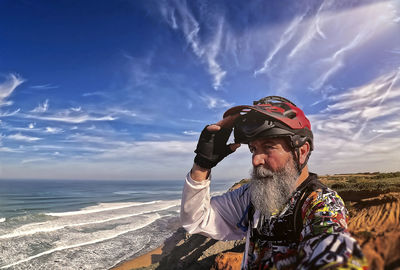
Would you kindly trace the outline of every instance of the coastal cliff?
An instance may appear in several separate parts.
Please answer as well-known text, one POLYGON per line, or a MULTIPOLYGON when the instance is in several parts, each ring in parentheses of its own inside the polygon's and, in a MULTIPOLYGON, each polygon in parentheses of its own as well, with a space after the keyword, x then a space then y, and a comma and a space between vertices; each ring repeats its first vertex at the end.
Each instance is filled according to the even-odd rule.
MULTIPOLYGON (((358 241, 369 263, 371 269, 400 269, 400 183, 399 179, 391 180, 392 184, 384 185, 384 189, 375 188, 373 184, 364 184, 363 188, 356 189, 350 184, 346 187, 347 179, 329 183, 329 179, 321 179, 324 183, 330 186, 338 185, 339 193, 345 201, 350 213, 350 220, 348 226, 349 231, 358 241)), ((189 235, 183 228, 179 228, 164 244, 157 254, 147 254, 148 264, 137 265, 137 261, 132 264, 121 265, 117 270, 132 269, 190 269, 194 270, 201 269, 240 269, 240 264, 244 247, 244 240, 236 241, 218 241, 199 235, 189 235)), ((234 187, 241 186, 237 182, 234 187)), ((380 180, 380 184, 385 182, 380 180)))

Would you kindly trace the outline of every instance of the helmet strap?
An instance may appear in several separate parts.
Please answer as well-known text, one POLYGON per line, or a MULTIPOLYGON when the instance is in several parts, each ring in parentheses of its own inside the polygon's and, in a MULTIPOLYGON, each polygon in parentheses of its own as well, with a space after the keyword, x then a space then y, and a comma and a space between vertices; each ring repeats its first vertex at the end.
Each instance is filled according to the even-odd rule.
POLYGON ((295 147, 297 148, 293 148, 293 153, 295 158, 296 168, 300 175, 303 169, 307 164, 308 160, 310 156, 310 152, 308 153, 306 158, 302 165, 300 162, 300 147, 295 147))
POLYGON ((297 148, 293 148, 293 152, 295 159, 296 168, 300 176, 301 173, 302 168, 303 169, 302 165, 300 163, 300 154, 299 147, 295 147, 297 148))

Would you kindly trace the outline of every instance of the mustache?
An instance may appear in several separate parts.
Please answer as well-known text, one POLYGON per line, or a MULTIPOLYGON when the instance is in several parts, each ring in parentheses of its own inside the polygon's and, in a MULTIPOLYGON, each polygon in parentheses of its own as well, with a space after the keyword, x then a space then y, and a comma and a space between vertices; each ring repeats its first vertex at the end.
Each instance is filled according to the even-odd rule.
POLYGON ((251 176, 254 180, 254 178, 258 179, 263 178, 272 178, 275 174, 273 171, 261 165, 257 166, 252 168, 254 169, 251 172, 251 176))

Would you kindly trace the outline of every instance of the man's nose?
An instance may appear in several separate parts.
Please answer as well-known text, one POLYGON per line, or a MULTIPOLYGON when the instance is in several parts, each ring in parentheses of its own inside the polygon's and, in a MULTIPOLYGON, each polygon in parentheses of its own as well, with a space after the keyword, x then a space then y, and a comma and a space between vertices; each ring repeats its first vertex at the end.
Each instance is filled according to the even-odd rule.
POLYGON ((258 154, 253 154, 252 159, 253 166, 256 167, 260 165, 264 165, 265 163, 265 154, 261 154, 262 153, 258 154))

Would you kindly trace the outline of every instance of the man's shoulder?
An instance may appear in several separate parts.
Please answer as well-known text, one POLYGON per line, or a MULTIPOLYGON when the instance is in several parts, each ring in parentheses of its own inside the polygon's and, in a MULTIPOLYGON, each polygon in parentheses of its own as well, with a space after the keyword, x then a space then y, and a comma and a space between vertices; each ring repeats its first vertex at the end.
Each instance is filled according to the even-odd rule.
POLYGON ((249 191, 250 185, 250 183, 244 183, 244 184, 232 190, 231 189, 227 192, 230 193, 231 193, 238 196, 242 196, 246 195, 249 191))
POLYGON ((302 206, 302 213, 303 217, 308 216, 313 213, 319 213, 319 212, 323 213, 330 212, 341 213, 347 217, 347 210, 345 204, 343 200, 337 192, 325 186, 325 187, 318 188, 312 191, 308 196, 304 202, 302 206))
POLYGON ((309 192, 306 192, 307 197, 306 201, 326 201, 326 200, 330 201, 333 199, 340 200, 338 201, 343 201, 339 194, 334 190, 330 188, 323 183, 319 180, 317 175, 311 172, 309 176, 306 180, 303 188, 307 190, 309 192))
POLYGON ((309 175, 306 180, 305 180, 303 185, 309 190, 313 191, 319 189, 327 188, 327 186, 320 181, 317 175, 318 174, 312 173, 310 171, 309 175))
POLYGON ((227 191, 227 192, 217 195, 213 196, 212 199, 214 199, 218 197, 228 197, 232 199, 237 198, 235 199, 244 200, 246 203, 249 199, 249 183, 246 183, 233 189, 232 188, 227 191))
POLYGON ((334 190, 326 186, 321 183, 324 186, 315 186, 310 193, 309 193, 305 202, 314 202, 314 204, 321 202, 331 202, 329 203, 336 202, 343 202, 343 200, 338 193, 334 190))

